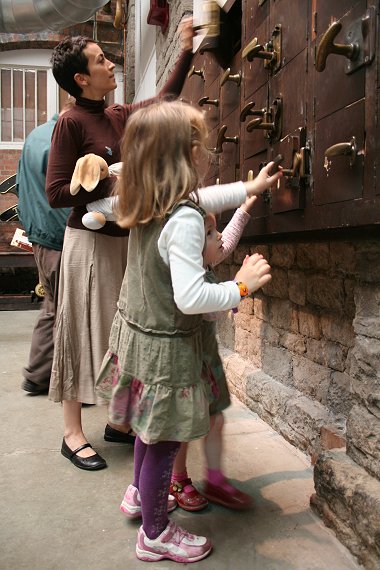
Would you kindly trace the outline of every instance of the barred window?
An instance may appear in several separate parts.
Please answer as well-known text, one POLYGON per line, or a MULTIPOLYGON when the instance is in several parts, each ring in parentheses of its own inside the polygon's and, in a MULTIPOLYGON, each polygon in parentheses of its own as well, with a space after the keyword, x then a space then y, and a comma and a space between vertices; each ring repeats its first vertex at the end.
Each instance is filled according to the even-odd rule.
POLYGON ((0 121, 0 142, 23 142, 29 133, 37 126, 44 123, 49 119, 47 105, 47 69, 33 69, 17 66, 6 66, 4 65, 0 67, 0 106, 1 110, 0 121))

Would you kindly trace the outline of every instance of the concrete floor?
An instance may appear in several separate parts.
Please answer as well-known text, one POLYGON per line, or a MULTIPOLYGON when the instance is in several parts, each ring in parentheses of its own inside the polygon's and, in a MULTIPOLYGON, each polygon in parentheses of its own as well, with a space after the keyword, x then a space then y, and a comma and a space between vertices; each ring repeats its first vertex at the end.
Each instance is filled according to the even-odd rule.
MULTIPOLYGON (((85 432, 96 449, 108 460, 108 469, 92 473, 79 470, 60 454, 62 431, 62 411, 60 406, 49 401, 46 396, 31 397, 20 389, 22 367, 27 360, 32 329, 37 315, 36 311, 4 312, 0 313, 0 413, 1 417, 0 460, 0 570, 138 570, 144 568, 166 570, 180 566, 170 561, 147 564, 136 559, 134 549, 138 523, 126 520, 118 507, 126 487, 132 480, 133 452, 130 446, 108 443, 102 440, 107 411, 102 407, 88 407, 83 410, 85 432)), ((351 570, 362 568, 309 508, 309 498, 313 491, 312 471, 308 458, 289 444, 253 413, 236 401, 226 415, 226 438, 225 471, 240 488, 254 496, 256 506, 251 512, 237 513, 212 504, 204 512, 191 514, 178 509, 172 515, 173 519, 191 531, 212 537, 215 549, 208 558, 192 565, 192 569, 203 568, 209 570, 351 570)), ((203 468, 201 446, 197 442, 191 445, 190 472, 195 482, 201 483, 203 468)))

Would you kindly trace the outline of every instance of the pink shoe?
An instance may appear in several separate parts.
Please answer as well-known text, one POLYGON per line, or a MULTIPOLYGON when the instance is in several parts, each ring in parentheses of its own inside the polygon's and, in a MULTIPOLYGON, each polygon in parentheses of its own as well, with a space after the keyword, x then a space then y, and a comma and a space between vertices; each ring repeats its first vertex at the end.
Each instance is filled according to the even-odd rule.
POLYGON ((198 561, 204 558, 211 552, 212 548, 211 542, 205 537, 193 535, 176 525, 173 521, 169 521, 168 525, 162 533, 155 539, 149 539, 141 526, 138 532, 136 551, 137 558, 141 560, 152 562, 167 559, 182 563, 189 563, 198 561))
POLYGON ((253 505, 252 497, 231 486, 234 492, 228 492, 221 487, 206 481, 203 490, 203 495, 211 502, 216 503, 231 509, 238 510, 249 510, 253 505))
MULTIPOLYGON (((122 502, 120 505, 120 510, 130 518, 141 518, 142 515, 141 510, 141 506, 140 495, 138 489, 132 485, 129 485, 126 491, 122 502)), ((169 494, 168 499, 168 512, 172 512, 177 506, 176 500, 174 496, 169 494)))
POLYGON ((176 500, 179 507, 185 510, 190 512, 203 510, 208 506, 208 502, 206 498, 201 495, 195 487, 194 487, 190 478, 180 481, 172 480, 170 487, 170 492, 176 500))

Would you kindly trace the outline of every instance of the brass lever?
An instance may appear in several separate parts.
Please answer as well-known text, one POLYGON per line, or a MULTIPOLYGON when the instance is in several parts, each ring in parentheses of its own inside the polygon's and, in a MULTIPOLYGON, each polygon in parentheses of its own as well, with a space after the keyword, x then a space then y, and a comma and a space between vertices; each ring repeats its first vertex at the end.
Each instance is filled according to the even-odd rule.
POLYGON ((296 175, 300 170, 302 160, 302 156, 300 152, 295 152, 293 156, 293 161, 292 168, 290 169, 282 169, 282 172, 285 177, 295 177, 296 175))
POLYGON ((282 172, 285 177, 291 177, 289 178, 299 177, 300 179, 307 178, 309 173, 309 155, 310 151, 308 146, 303 146, 298 149, 300 150, 295 150, 293 154, 292 167, 289 169, 282 168, 282 172))
POLYGON ((245 117, 249 114, 256 116, 257 118, 250 121, 246 127, 247 132, 251 132, 256 129, 266 130, 264 134, 265 138, 269 139, 273 142, 280 139, 282 127, 282 97, 277 97, 269 108, 264 108, 257 111, 252 111, 252 106, 250 102, 243 110, 241 114, 245 117))
POLYGON ((263 109, 254 111, 252 110, 255 105, 255 103, 253 102, 249 102, 242 110, 240 114, 240 122, 245 122, 246 119, 248 115, 262 117, 267 109, 263 109))
POLYGON ((193 75, 196 75, 200 77, 204 80, 204 70, 202 69, 196 70, 194 64, 190 69, 187 75, 187 78, 189 78, 193 75))
POLYGON ((269 130, 273 130, 275 127, 274 123, 263 122, 263 118, 257 118, 252 120, 248 123, 246 128, 247 132, 251 132, 256 129, 269 130))
POLYGON ((242 59, 243 59, 247 58, 250 62, 256 57, 261 57, 258 55, 263 49, 263 45, 259 44, 258 45, 258 41, 257 37, 256 37, 251 40, 243 50, 242 53, 242 59))
POLYGON ((326 149, 325 153, 325 157, 341 156, 342 155, 350 157, 350 166, 354 165, 358 151, 355 137, 353 136, 349 142, 342 143, 338 143, 326 149))
POLYGON ((316 52, 315 67, 316 71, 321 72, 325 69, 327 57, 331 54, 343 55, 347 58, 353 61, 358 57, 360 50, 359 43, 343 44, 335 44, 334 40, 342 28, 342 24, 339 22, 333 22, 331 25, 323 35, 316 52))
POLYGON ((228 81, 236 82, 237 86, 240 86, 242 77, 241 72, 239 72, 236 74, 231 74, 231 69, 227 68, 225 72, 223 74, 220 81, 220 85, 222 86, 228 81))
POLYGON ((210 100, 208 96, 203 96, 205 97, 200 98, 198 102, 198 105, 202 107, 202 106, 207 105, 211 105, 217 107, 219 107, 219 101, 218 99, 210 100))
POLYGON ((215 154, 219 154, 223 152, 223 148, 222 147, 225 142, 229 142, 231 143, 238 144, 239 142, 239 138, 238 136, 230 137, 226 137, 225 134, 227 130, 227 125, 222 125, 220 128, 217 136, 216 147, 211 151, 215 153, 215 154))
POLYGON ((273 71, 278 71, 281 65, 281 57, 282 29, 281 24, 277 24, 274 28, 270 40, 265 44, 259 44, 257 38, 253 38, 245 47, 242 51, 242 59, 248 58, 246 59, 251 62, 255 58, 264 59, 264 67, 273 71))

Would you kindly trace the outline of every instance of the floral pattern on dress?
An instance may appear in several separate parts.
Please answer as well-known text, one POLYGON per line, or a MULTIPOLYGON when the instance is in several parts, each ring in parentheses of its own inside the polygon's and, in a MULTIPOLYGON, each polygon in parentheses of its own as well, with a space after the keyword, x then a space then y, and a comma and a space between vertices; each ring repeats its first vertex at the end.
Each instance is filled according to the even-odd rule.
POLYGON ((110 351, 107 351, 104 361, 106 365, 98 383, 97 382, 96 391, 99 397, 104 398, 102 399, 110 400, 112 395, 112 390, 119 382, 121 371, 118 356, 110 351))

